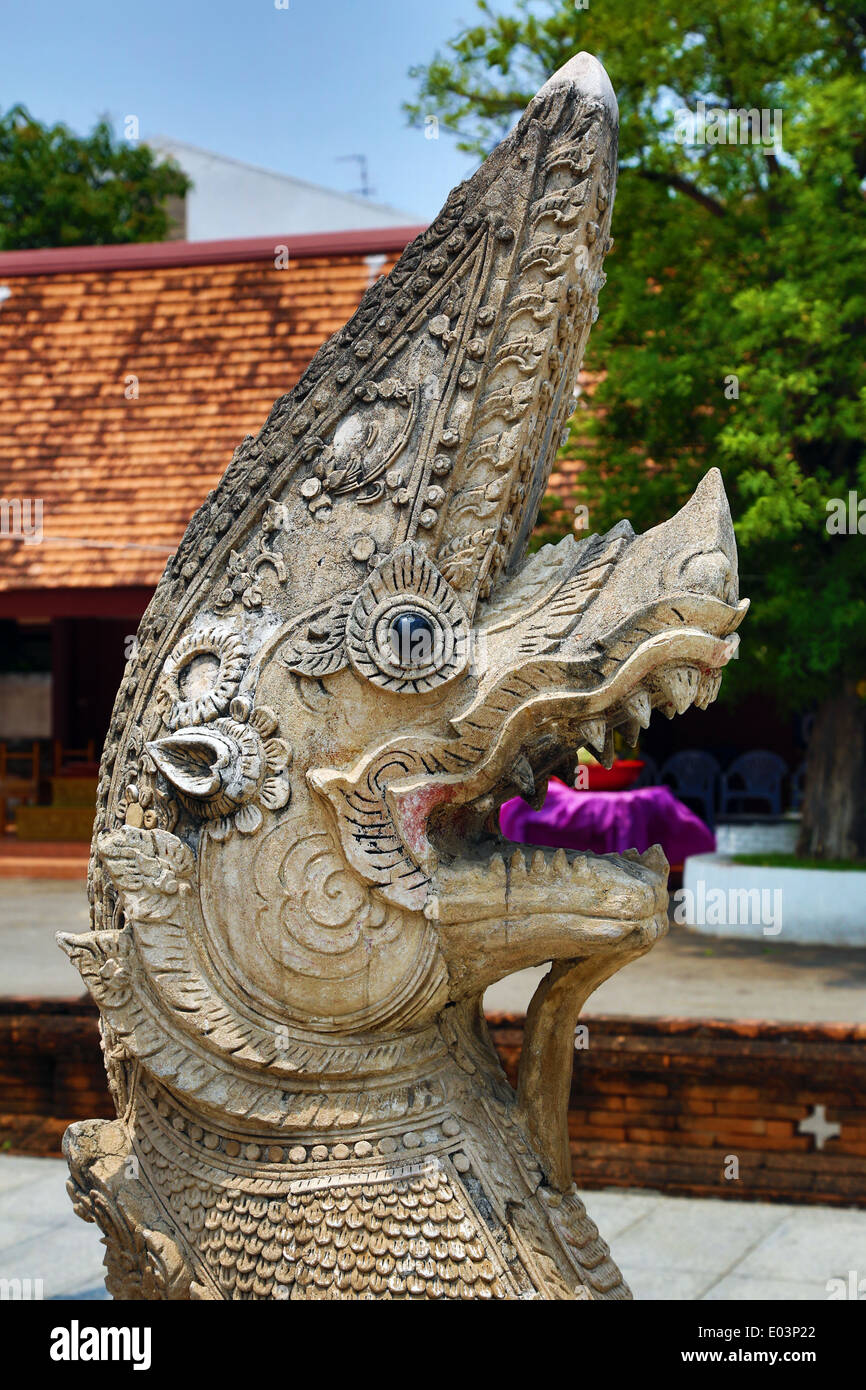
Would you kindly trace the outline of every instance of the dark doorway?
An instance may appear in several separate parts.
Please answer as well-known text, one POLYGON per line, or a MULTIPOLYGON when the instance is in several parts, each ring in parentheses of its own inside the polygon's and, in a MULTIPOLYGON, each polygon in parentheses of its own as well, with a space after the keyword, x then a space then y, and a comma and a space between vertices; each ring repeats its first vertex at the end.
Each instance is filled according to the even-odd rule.
POLYGON ((53 713, 53 737, 68 748, 84 749, 91 740, 98 756, 104 742, 116 693, 124 670, 128 640, 138 626, 134 619, 92 618, 63 618, 52 621, 53 713))

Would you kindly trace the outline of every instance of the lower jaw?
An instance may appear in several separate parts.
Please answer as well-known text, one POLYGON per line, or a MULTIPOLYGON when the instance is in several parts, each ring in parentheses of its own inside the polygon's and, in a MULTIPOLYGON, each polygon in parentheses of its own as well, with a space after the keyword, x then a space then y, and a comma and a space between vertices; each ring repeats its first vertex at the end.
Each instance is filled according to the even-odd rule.
POLYGON ((429 900, 424 912, 429 921, 439 929, 459 930, 471 928, 485 932, 491 958, 508 942, 516 945, 520 940, 524 954, 532 954, 535 959, 524 962, 528 965, 576 954, 601 953, 627 947, 643 939, 650 943, 666 933, 669 926, 667 908, 635 916, 601 916, 567 907, 542 909, 515 902, 504 904, 458 902, 434 897, 429 900))
POLYGON ((540 930, 545 919, 580 922, 584 932, 597 935, 600 943, 622 939, 667 916, 667 861, 658 845, 640 855, 634 849, 621 854, 600 855, 503 842, 503 850, 484 858, 463 860, 451 866, 441 865, 433 877, 433 890, 423 910, 427 919, 441 924, 530 918, 538 920, 540 930))

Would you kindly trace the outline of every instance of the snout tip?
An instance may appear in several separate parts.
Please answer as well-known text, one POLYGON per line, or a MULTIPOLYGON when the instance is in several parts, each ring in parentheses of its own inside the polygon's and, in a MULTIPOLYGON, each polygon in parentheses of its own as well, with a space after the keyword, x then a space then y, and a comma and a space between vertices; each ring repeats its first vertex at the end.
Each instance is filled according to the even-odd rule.
POLYGON ((737 572, 736 545, 730 508, 721 472, 717 467, 712 467, 703 477, 680 514, 693 534, 705 536, 708 542, 705 548, 717 547, 729 561, 732 573, 737 572), (712 539, 712 546, 708 543, 712 539))
POLYGON ((554 88, 564 86, 572 87, 576 93, 591 99, 597 99, 605 108, 613 120, 618 120, 618 105, 612 84, 604 67, 595 56, 582 50, 575 55, 552 75, 539 91, 538 96, 549 94, 554 88))
POLYGON ((718 467, 714 466, 708 470, 696 487, 692 500, 723 503, 727 506, 727 499, 722 474, 718 467))

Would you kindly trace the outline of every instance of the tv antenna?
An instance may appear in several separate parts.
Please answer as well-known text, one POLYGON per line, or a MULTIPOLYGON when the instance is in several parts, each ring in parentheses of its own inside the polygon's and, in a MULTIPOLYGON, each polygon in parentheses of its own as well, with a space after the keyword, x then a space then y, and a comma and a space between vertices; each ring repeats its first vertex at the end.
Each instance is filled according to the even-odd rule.
POLYGON ((366 154, 350 154, 336 157, 339 162, 351 161, 356 162, 359 168, 360 187, 350 191, 366 198, 372 197, 376 190, 370 186, 368 162, 366 154))

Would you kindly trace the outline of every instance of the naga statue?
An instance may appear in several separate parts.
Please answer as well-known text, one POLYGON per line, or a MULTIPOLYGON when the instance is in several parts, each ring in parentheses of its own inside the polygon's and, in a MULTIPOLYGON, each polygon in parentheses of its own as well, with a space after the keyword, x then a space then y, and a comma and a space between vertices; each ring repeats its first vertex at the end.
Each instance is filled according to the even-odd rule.
POLYGON ((730 510, 715 469, 674 518, 639 537, 624 520, 603 536, 568 537, 526 558, 528 540, 569 415, 611 240, 619 113, 607 73, 591 55, 578 54, 542 87, 516 126, 319 352, 255 437, 247 437, 188 528, 147 609, 118 694, 103 756, 89 882, 91 931, 58 937, 96 1002, 116 1119, 73 1123, 63 1140, 75 1210, 103 1230, 108 1291, 117 1299, 627 1299, 631 1294, 574 1187, 566 1123, 576 1020, 590 992, 667 930, 667 863, 661 849, 600 856, 509 845, 498 832, 497 808, 515 794, 540 805, 550 771, 582 746, 610 765, 615 727, 635 738, 655 707, 669 717, 714 700, 743 615, 730 510), (500 1068, 481 1010, 484 989, 511 972, 551 962, 529 1006, 516 1091, 500 1068))

